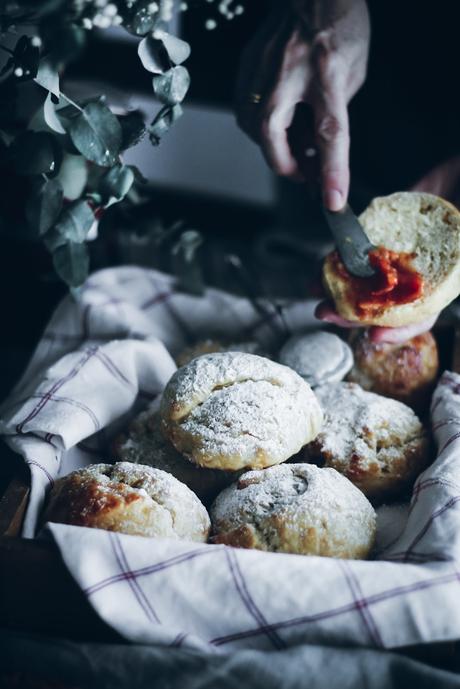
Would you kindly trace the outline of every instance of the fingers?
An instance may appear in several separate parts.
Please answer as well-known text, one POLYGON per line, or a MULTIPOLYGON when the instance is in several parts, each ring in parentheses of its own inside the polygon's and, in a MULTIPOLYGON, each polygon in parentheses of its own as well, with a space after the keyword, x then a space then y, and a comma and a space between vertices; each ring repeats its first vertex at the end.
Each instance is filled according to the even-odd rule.
POLYGON ((317 306, 314 314, 317 319, 348 329, 353 328, 366 327, 358 322, 346 320, 339 315, 330 301, 322 301, 317 306))
POLYGON ((289 20, 286 17, 272 29, 273 33, 268 38, 266 33, 252 42, 246 51, 237 88, 237 120, 240 127, 259 145, 266 160, 275 173, 298 180, 305 179, 290 145, 288 131, 292 122, 297 104, 304 99, 309 76, 308 46, 298 31, 294 31, 289 20))
POLYGON ((424 333, 430 330, 433 326, 437 319, 438 315, 436 315, 422 322, 399 328, 392 328, 374 327, 370 329, 369 336, 372 342, 377 343, 402 343, 416 336, 424 333))
MULTIPOLYGON (((422 322, 399 328, 373 327, 369 328, 369 337, 372 342, 377 343, 402 343, 416 336, 424 333, 430 330, 438 318, 438 314, 422 322)), ((324 301, 319 303, 315 310, 315 317, 323 321, 348 329, 353 328, 368 327, 358 322, 350 321, 342 318, 336 311, 332 303, 328 301, 324 301)))
POLYGON ((349 188, 349 126, 345 80, 344 67, 339 57, 327 50, 323 45, 319 44, 316 49, 315 56, 315 61, 318 77, 317 87, 314 93, 313 102, 315 121, 316 140, 320 152, 321 168, 321 182, 324 204, 329 210, 338 211, 344 206, 347 200, 349 188))
POLYGON ((288 108, 281 108, 278 106, 269 114, 262 119, 260 127, 260 143, 262 151, 268 163, 275 173, 282 176, 298 179, 302 179, 303 176, 289 144, 288 135, 288 131, 293 119, 295 108, 295 104, 288 108))
POLYGON ((410 190, 431 193, 440 196, 450 201, 460 207, 460 156, 456 156, 433 168, 416 183, 410 190))

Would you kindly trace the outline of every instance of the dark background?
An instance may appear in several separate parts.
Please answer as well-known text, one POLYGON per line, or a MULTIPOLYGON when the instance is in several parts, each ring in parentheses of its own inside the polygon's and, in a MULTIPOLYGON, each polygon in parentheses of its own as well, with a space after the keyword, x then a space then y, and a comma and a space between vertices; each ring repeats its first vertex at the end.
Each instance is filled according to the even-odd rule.
MULTIPOLYGON (((407 188, 434 165, 460 151, 460 112, 458 92, 459 45, 458 40, 459 3, 454 0, 427 2, 381 0, 370 3, 373 32, 368 77, 365 85, 350 105, 352 142, 351 155, 352 184, 351 201, 358 212, 373 196, 407 188)), ((276 290, 292 295, 304 293, 307 285, 305 264, 299 259, 290 272, 265 267, 254 253, 254 239, 274 227, 283 232, 291 231, 298 236, 305 233, 304 219, 311 210, 304 190, 285 182, 276 183, 272 207, 194 193, 176 187, 152 189, 152 211, 170 221, 180 217, 203 232, 208 241, 201 253, 207 282, 238 289, 221 265, 222 252, 229 250, 242 254, 249 267, 276 290)), ((15 237, 14 226, 3 240, 0 255, 0 287, 3 299, 0 368, 0 397, 4 396, 20 373, 54 306, 66 290, 54 277, 47 253, 39 244, 15 237)), ((186 103, 207 104, 227 109, 232 107, 233 90, 241 49, 267 12, 267 3, 262 0, 250 0, 242 17, 230 22, 221 22, 215 31, 205 31, 204 22, 209 15, 209 4, 203 3, 184 15, 182 33, 192 46, 192 54, 188 62, 193 82, 186 103)), ((97 80, 122 91, 151 93, 151 79, 139 66, 136 51, 131 44, 103 40, 94 35, 86 52, 68 72, 68 78, 76 81, 97 80)), ((94 269, 127 261, 116 237, 103 237, 92 245, 92 265, 94 269)), ((166 270, 170 268, 167 252, 149 256, 149 264, 166 270)), ((321 236, 323 226, 319 223, 312 235, 321 236)), ((222 165, 224 169, 226 154, 224 140, 222 146, 222 165)))

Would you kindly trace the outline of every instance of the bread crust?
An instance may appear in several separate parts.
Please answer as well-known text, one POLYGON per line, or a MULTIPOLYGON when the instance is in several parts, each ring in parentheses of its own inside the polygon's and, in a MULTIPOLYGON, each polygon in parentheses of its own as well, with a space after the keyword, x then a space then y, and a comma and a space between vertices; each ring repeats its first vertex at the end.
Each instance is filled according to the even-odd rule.
POLYGON ((365 496, 333 468, 321 469, 313 465, 303 464, 283 464, 260 471, 247 472, 219 495, 211 509, 213 529, 212 542, 239 547, 269 551, 354 559, 364 559, 369 555, 374 541, 376 526, 375 512, 365 496))
POLYGON ((297 452, 318 433, 322 420, 322 412, 317 400, 309 385, 293 370, 260 356, 237 352, 222 352, 198 357, 177 371, 166 386, 161 403, 162 429, 174 446, 191 461, 203 467, 235 471, 246 468, 263 468, 285 461, 297 452))
POLYGON ((161 537, 205 542, 208 536, 210 523, 207 511, 194 493, 170 474, 152 467, 123 462, 112 464, 92 464, 57 480, 51 492, 49 502, 43 520, 148 537, 161 537))
POLYGON ((348 381, 358 383, 363 389, 398 400, 408 405, 418 413, 425 414, 437 379, 439 367, 439 359, 436 341, 431 332, 423 333, 403 343, 393 344, 372 342, 367 331, 355 330, 350 338, 354 356, 354 365, 347 377, 348 381))
POLYGON ((419 260, 422 276, 424 280, 424 292, 421 297, 409 303, 383 307, 378 314, 368 317, 364 317, 358 313, 354 304, 349 298, 348 289, 349 283, 336 270, 331 254, 326 257, 323 267, 323 283, 328 294, 334 301, 337 312, 345 319, 368 325, 391 327, 400 327, 424 321, 437 314, 456 298, 460 292, 460 213, 450 202, 431 194, 416 192, 398 192, 389 196, 376 198, 360 216, 360 220, 372 243, 400 252, 405 241, 413 240, 413 248, 417 256, 424 255, 427 260, 434 246, 442 258, 443 236, 448 237, 450 246, 449 255, 443 258, 442 263, 443 270, 434 271, 433 275, 427 275, 423 269, 423 260, 419 260), (435 211, 441 216, 440 220, 444 235, 440 236, 439 228, 433 222, 432 231, 424 225, 423 244, 414 236, 405 238, 396 222, 401 223, 406 216, 415 225, 419 219, 415 215, 420 212, 420 223, 426 207, 435 211), (393 213, 396 225, 387 224, 393 213), (382 224, 379 228, 379 218, 382 224))
POLYGON ((191 462, 178 452, 172 444, 164 435, 161 429, 161 419, 159 409, 159 405, 156 401, 151 407, 142 412, 132 420, 125 434, 118 436, 114 442, 112 452, 117 461, 125 461, 148 465, 167 472, 189 487, 199 498, 207 507, 221 491, 238 477, 238 473, 200 467, 191 462))
POLYGON ((317 437, 305 450, 307 459, 323 466, 332 467, 347 477, 370 499, 378 503, 402 494, 412 485, 415 479, 427 466, 430 454, 430 445, 427 433, 419 419, 409 407, 399 401, 368 392, 355 383, 340 383, 332 386, 324 386, 316 391, 325 415, 324 425, 317 437))

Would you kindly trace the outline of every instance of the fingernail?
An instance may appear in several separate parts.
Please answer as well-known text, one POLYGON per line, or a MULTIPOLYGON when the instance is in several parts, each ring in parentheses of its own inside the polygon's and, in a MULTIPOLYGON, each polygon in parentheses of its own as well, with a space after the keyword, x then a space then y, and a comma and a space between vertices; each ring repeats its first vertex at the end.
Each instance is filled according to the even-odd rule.
POLYGON ((341 192, 335 189, 331 189, 326 192, 325 204, 328 209, 332 211, 337 211, 341 210, 344 204, 343 196, 342 196, 341 192))

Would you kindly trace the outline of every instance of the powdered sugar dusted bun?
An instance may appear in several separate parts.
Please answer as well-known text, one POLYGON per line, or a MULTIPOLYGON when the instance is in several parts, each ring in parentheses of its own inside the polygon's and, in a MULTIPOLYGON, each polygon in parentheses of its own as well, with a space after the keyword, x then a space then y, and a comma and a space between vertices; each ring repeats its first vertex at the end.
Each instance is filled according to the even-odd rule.
POLYGON ((206 505, 210 504, 220 491, 236 479, 235 472, 227 472, 215 469, 202 468, 191 462, 178 452, 161 431, 161 420, 157 402, 133 419, 126 434, 117 438, 113 448, 114 456, 119 460, 149 465, 170 473, 189 487, 200 499, 206 505))
POLYGON ((184 366, 193 359, 204 354, 227 351, 240 351, 264 356, 266 354, 262 351, 262 347, 255 341, 251 341, 232 343, 226 343, 212 339, 207 339, 198 342, 191 346, 181 351, 176 360, 178 367, 184 366))
POLYGON ((384 307, 369 318, 358 313, 349 292, 350 281, 337 271, 332 255, 326 258, 323 269, 323 278, 326 289, 334 301, 338 313, 345 318, 372 325, 398 327, 422 321, 439 312, 458 296, 460 289, 460 212, 446 201, 434 195, 417 192, 399 192, 386 197, 376 198, 359 218, 372 244, 400 253, 415 254, 412 265, 424 279, 423 294, 413 302, 384 307))
POLYGON ((195 359, 175 373, 165 388, 161 405, 161 412, 164 431, 178 450, 200 466, 230 470, 238 470, 246 467, 262 468, 285 461, 316 436, 321 426, 322 413, 316 397, 307 383, 292 370, 265 358, 245 353, 227 352, 206 355, 195 359))
POLYGON ((293 335, 285 344, 279 353, 279 361, 297 372, 313 388, 326 383, 332 383, 341 381, 352 367, 353 363, 353 357, 351 349, 341 338, 334 334, 324 331, 317 331, 312 333, 293 335))
POLYGON ((369 554, 375 538, 376 516, 372 506, 361 492, 349 481, 333 469, 321 469, 313 465, 303 464, 284 464, 261 471, 251 471, 242 475, 235 484, 224 490, 216 499, 211 509, 211 519, 213 527, 213 541, 239 547, 271 551, 345 558, 364 558, 369 554))
POLYGON ((150 537, 160 537, 205 542, 208 536, 210 525, 208 513, 197 497, 190 489, 168 473, 151 467, 124 462, 114 464, 94 464, 74 472, 56 481, 43 520, 150 537))
POLYGON ((410 485, 427 464, 429 451, 427 435, 420 421, 413 411, 403 403, 363 390, 359 385, 352 383, 341 383, 322 387, 315 390, 325 415, 323 427, 317 437, 307 448, 307 453, 312 460, 337 470, 346 476, 370 498, 380 500, 399 493, 410 485))

